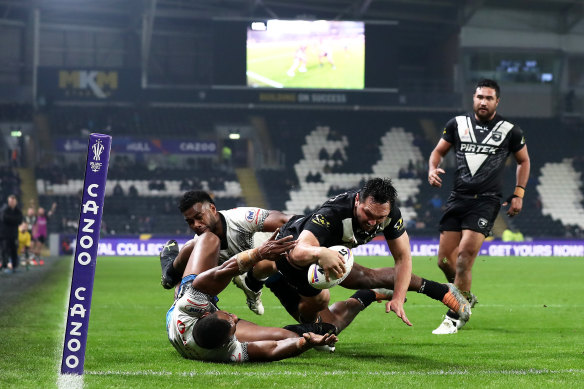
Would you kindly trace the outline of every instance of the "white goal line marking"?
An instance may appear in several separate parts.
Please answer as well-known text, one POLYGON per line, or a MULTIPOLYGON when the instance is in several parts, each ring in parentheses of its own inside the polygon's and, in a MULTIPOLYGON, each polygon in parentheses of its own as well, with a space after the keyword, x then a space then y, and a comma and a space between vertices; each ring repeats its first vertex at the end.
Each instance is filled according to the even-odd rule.
POLYGON ((303 372, 286 371, 260 372, 228 371, 230 372, 220 371, 182 372, 156 371, 152 370, 132 371, 85 371, 85 375, 140 376, 173 376, 186 377, 209 376, 265 377, 278 376, 290 376, 307 377, 312 376, 319 377, 324 375, 327 376, 436 376, 479 375, 504 375, 518 376, 543 375, 584 374, 584 369, 561 369, 557 370, 541 369, 514 369, 512 370, 445 370, 423 371, 371 371, 367 372, 357 371, 325 371, 303 372))
MULTIPOLYGON (((547 304, 543 303, 537 304, 515 304, 511 305, 503 304, 485 304, 479 303, 475 309, 481 310, 481 308, 494 308, 517 309, 549 308, 560 308, 564 309, 569 308, 584 308, 584 304, 547 304)), ((441 303, 437 302, 434 304, 413 304, 409 306, 410 309, 419 308, 438 308, 442 309, 445 307, 441 303)), ((240 309, 242 305, 224 304, 219 303, 221 309, 230 310, 240 309)), ((285 309, 282 305, 277 305, 263 304, 266 309, 281 310, 285 309)), ((407 310, 408 307, 407 304, 403 307, 407 310)), ((371 304, 371 308, 379 305, 375 305, 371 304)), ((386 301, 382 301, 383 307, 386 301)), ((337 300, 341 302, 345 300, 337 300)), ((331 304, 338 301, 333 301, 331 304)), ((368 312, 371 309, 367 309, 368 312)))

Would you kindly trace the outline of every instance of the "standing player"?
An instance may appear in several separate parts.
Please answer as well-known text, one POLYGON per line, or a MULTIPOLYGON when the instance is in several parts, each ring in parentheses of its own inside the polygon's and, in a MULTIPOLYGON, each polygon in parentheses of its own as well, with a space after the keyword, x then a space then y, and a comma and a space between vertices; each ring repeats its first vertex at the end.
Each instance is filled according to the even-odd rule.
POLYGON ((323 329, 322 325, 305 326, 301 328, 296 325, 285 328, 265 327, 240 319, 236 315, 217 309, 217 295, 226 287, 233 277, 250 269, 261 259, 273 259, 294 247, 295 242, 289 237, 274 241, 273 237, 258 248, 242 252, 232 257, 221 265, 197 274, 198 264, 212 262, 219 254, 221 242, 218 236, 207 230, 196 240, 174 303, 166 315, 167 334, 170 342, 183 357, 190 359, 221 362, 272 361, 296 356, 315 346, 332 346, 337 339, 333 333, 314 334, 310 329, 323 329), (301 336, 289 329, 301 329, 301 336))
POLYGON ((290 77, 294 77, 296 69, 298 69, 298 71, 303 73, 307 71, 307 66, 306 68, 307 60, 307 45, 303 43, 295 52, 293 62, 286 74, 290 77))
MULTIPOLYGON (((455 117, 446 124, 442 138, 430 155, 428 178, 429 184, 436 187, 441 187, 442 181, 440 177, 446 171, 439 167, 442 159, 454 145, 457 167, 455 174, 455 182, 440 223, 440 238, 438 254, 438 264, 449 282, 454 282, 473 306, 477 302, 476 297, 471 292, 472 267, 484 240, 489 235, 501 206, 504 167, 508 156, 512 153, 517 163, 516 176, 516 186, 512 195, 502 205, 510 205, 506 215, 514 217, 521 211, 530 169, 530 161, 522 130, 499 115, 496 110, 500 100, 500 87, 495 81, 486 79, 477 83, 473 97, 473 113, 455 117)), ((468 321, 450 310, 441 325, 432 333, 437 334, 454 334, 468 321)))
POLYGON ((329 41, 324 38, 321 38, 319 42, 319 66, 323 68, 323 62, 325 58, 329 63, 330 64, 332 69, 336 69, 335 63, 333 57, 333 52, 332 47, 329 41))

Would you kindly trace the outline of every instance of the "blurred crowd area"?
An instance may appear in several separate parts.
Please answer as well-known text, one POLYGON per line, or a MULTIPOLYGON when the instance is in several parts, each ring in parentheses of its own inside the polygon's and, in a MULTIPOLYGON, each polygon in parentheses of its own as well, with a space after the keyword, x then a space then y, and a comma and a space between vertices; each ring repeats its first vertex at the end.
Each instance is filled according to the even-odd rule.
MULTIPOLYGON (((438 238, 437 226, 452 185, 453 161, 448 158, 444 161, 445 174, 443 189, 432 188, 427 183, 427 160, 447 120, 457 113, 413 112, 385 112, 307 111, 301 115, 285 110, 229 110, 225 109, 120 107, 47 107, 35 113, 30 106, 0 105, 0 116, 4 122, 34 123, 32 131, 9 144, 4 137, 0 174, 0 192, 3 202, 10 193, 18 195, 23 209, 32 204, 49 208, 55 202, 58 210, 49 220, 49 231, 76 234, 86 161, 88 135, 93 132, 109 134, 113 139, 102 227, 102 234, 130 235, 139 234, 190 234, 177 208, 177 200, 187 190, 199 189, 210 191, 220 210, 240 206, 260 206, 296 214, 309 213, 328 198, 349 189, 360 187, 364 181, 373 176, 387 176, 393 179, 399 192, 398 202, 411 236, 438 238), (201 152, 179 149, 165 149, 165 145, 183 141, 206 142, 213 145, 214 152, 201 152)), ((526 238, 583 238, 583 218, 580 223, 572 217, 583 208, 581 176, 584 168, 580 147, 584 143, 582 123, 551 119, 509 118, 524 128, 531 157, 532 169, 522 215, 512 220, 501 214, 507 227, 521 231, 526 238)), ((514 171, 507 168, 505 186, 510 195, 514 187, 514 171)))

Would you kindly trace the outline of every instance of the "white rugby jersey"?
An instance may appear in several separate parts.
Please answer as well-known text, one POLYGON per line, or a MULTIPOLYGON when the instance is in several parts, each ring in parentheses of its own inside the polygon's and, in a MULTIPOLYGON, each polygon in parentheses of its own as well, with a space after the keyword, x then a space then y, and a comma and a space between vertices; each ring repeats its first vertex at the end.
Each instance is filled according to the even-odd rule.
POLYGON ((205 349, 196 344, 193 334, 193 329, 197 321, 207 312, 212 313, 218 310, 213 301, 213 296, 208 295, 194 289, 189 283, 181 286, 183 295, 178 298, 168 312, 166 320, 168 338, 175 348, 184 358, 209 361, 224 362, 242 362, 250 360, 247 353, 247 343, 240 343, 234 335, 225 346, 214 349, 205 349))
POLYGON ((254 234, 258 232, 262 232, 264 227, 264 222, 270 211, 261 208, 251 207, 239 207, 224 211, 219 211, 220 214, 224 216, 226 223, 226 229, 227 249, 220 250, 219 257, 219 264, 221 264, 233 256, 243 251, 250 249, 254 247, 254 234))

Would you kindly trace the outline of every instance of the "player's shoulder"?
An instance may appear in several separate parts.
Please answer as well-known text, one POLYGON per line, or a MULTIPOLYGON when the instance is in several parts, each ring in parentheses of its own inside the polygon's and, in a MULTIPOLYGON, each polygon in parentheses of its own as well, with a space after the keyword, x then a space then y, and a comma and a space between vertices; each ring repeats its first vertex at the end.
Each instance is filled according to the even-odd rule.
POLYGON ((219 211, 225 218, 227 222, 241 223, 245 223, 260 224, 270 211, 261 208, 253 207, 238 207, 228 210, 223 210, 219 211))
POLYGON ((461 113, 456 115, 452 117, 447 121, 445 126, 448 127, 452 127, 456 128, 460 122, 465 122, 469 120, 472 120, 473 116, 471 113, 467 112, 465 113, 461 113))

